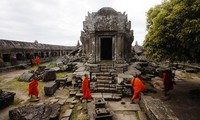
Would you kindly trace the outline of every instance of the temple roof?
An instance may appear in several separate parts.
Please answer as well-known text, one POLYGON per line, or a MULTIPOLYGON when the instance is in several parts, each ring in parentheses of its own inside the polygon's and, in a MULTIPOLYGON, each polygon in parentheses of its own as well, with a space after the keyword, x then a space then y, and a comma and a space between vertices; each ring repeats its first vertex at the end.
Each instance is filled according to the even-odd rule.
POLYGON ((96 14, 96 15, 105 16, 114 16, 118 15, 118 12, 113 9, 114 8, 108 7, 104 7, 100 9, 96 14))
POLYGON ((0 52, 1 50, 12 49, 24 49, 28 50, 32 49, 32 50, 36 49, 51 50, 67 50, 65 49, 71 50, 75 48, 75 46, 65 46, 55 45, 43 44, 35 42, 34 43, 28 42, 24 42, 18 41, 8 40, 0 39, 0 52))

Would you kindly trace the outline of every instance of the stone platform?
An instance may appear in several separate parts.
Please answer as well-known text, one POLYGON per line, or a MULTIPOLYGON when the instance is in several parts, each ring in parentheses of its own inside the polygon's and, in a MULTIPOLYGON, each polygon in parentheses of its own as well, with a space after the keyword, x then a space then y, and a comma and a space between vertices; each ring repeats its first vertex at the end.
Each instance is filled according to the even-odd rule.
MULTIPOLYGON (((106 101, 106 107, 111 113, 113 115, 112 120, 147 120, 146 116, 141 110, 138 104, 130 104, 130 102, 124 102, 124 104, 121 104, 121 102, 112 102, 114 101, 110 102, 106 101)), ((87 102, 87 107, 89 120, 95 120, 94 115, 95 105, 93 100, 92 102, 88 103, 87 102)), ((106 120, 105 118, 104 120, 106 120)))

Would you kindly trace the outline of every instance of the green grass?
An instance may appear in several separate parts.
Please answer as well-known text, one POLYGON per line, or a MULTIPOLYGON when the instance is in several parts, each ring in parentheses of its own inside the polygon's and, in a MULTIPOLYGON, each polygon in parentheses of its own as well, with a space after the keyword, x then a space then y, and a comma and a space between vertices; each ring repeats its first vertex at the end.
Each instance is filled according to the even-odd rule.
POLYGON ((52 68, 57 67, 56 63, 55 62, 51 62, 48 66, 48 68, 52 68))
POLYGON ((56 78, 63 78, 67 76, 68 76, 68 72, 59 72, 61 73, 56 73, 56 78))
MULTIPOLYGON (((7 82, 4 84, 7 84, 7 86, 3 88, 6 90, 11 91, 17 91, 15 90, 22 92, 24 94, 28 94, 28 90, 29 82, 22 82, 18 81, 19 77, 18 77, 14 78, 14 79, 7 82)), ((39 82, 39 87, 38 85, 39 93, 39 94, 43 94, 44 92, 43 88, 44 88, 45 83, 43 82, 39 82)))
POLYGON ((80 102, 76 104, 74 108, 70 119, 73 120, 87 120, 87 114, 85 110, 84 111, 85 106, 86 108, 85 103, 80 103, 80 102), (77 110, 78 106, 82 106, 82 109, 81 110, 77 110))

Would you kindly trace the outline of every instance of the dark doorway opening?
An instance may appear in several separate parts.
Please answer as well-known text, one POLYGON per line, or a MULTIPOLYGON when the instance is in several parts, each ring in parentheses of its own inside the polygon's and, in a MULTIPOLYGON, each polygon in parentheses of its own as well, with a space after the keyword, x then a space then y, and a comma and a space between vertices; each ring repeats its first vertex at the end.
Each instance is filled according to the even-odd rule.
POLYGON ((16 59, 19 60, 24 60, 24 58, 22 54, 18 53, 16 55, 16 59))
POLYGON ((101 60, 112 60, 112 38, 101 38, 101 60))
POLYGON ((10 54, 3 54, 3 61, 6 62, 10 62, 10 54))

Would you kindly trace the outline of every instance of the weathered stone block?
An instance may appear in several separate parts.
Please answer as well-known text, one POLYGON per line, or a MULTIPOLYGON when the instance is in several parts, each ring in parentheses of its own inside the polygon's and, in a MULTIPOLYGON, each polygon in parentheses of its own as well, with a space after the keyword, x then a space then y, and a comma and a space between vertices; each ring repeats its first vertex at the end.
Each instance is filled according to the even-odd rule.
POLYGON ((47 84, 46 84, 44 88, 45 95, 53 95, 57 89, 58 87, 57 88, 57 83, 55 82, 51 82, 47 84))
POLYGON ((34 75, 34 73, 29 71, 28 72, 24 72, 19 78, 19 81, 28 82, 30 82, 34 75))
POLYGON ((0 90, 0 109, 4 108, 8 106, 14 101, 14 97, 16 93, 12 92, 8 92, 0 90))
POLYGON ((49 70, 45 71, 43 80, 44 82, 51 81, 56 79, 56 72, 53 70, 49 70))
POLYGON ((14 109, 9 111, 9 114, 10 120, 58 120, 59 118, 60 111, 61 105, 57 104, 53 104, 47 105, 49 104, 43 104, 45 105, 35 106, 30 105, 28 106, 24 106, 17 108, 14 109))

